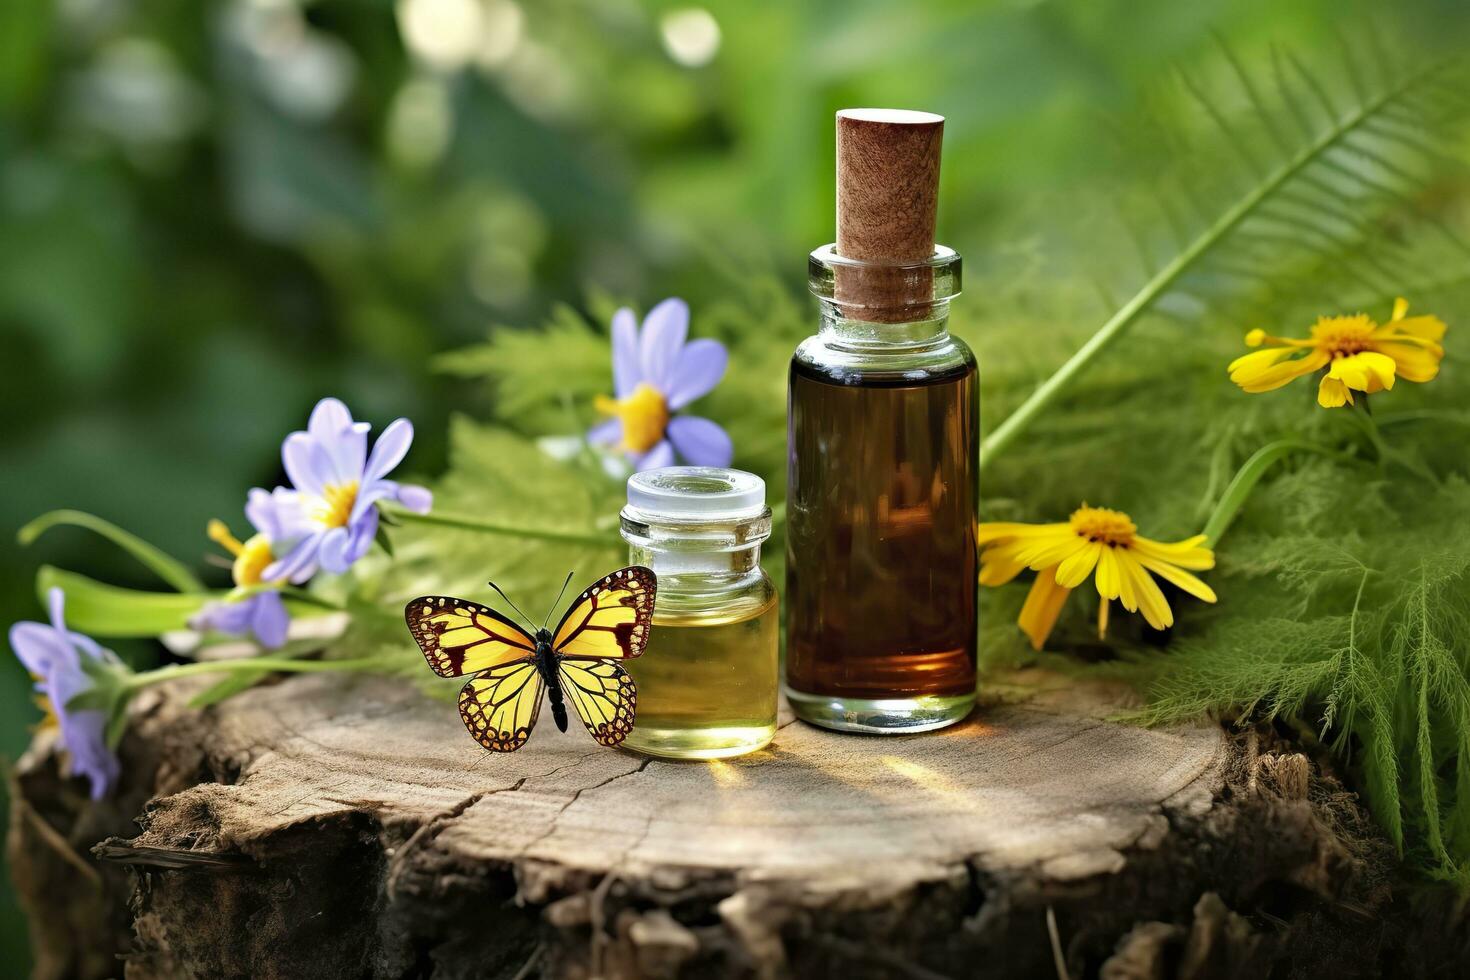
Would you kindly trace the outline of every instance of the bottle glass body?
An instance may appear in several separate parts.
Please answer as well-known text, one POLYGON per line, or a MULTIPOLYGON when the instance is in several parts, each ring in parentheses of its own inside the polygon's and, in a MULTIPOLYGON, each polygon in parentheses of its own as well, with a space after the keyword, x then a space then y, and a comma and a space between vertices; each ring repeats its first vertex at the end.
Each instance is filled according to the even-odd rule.
POLYGON ((652 631, 644 655, 625 664, 638 688, 636 722, 623 746, 651 755, 687 759, 727 758, 754 751, 769 743, 775 733, 779 687, 779 614, 776 588, 759 564, 760 545, 770 534, 770 511, 764 505, 764 484, 757 478, 739 471, 672 466, 631 478, 629 506, 622 513, 622 534, 630 544, 630 561, 653 568, 658 580, 652 631), (748 489, 740 508, 687 513, 688 502, 671 499, 682 495, 707 498, 732 482, 748 489), (662 499, 634 500, 633 482, 655 483, 666 493, 662 499), (750 507, 752 483, 759 486, 759 502, 750 507))
POLYGON ((787 525, 787 694, 797 715, 806 720, 840 730, 904 733, 941 727, 963 718, 974 705, 976 677, 976 520, 978 439, 977 370, 972 352, 946 331, 948 298, 958 292, 958 257, 943 249, 928 266, 924 302, 880 313, 885 323, 863 319, 874 311, 853 311, 835 298, 831 249, 813 253, 813 290, 822 302, 822 331, 799 346, 790 366, 787 525))

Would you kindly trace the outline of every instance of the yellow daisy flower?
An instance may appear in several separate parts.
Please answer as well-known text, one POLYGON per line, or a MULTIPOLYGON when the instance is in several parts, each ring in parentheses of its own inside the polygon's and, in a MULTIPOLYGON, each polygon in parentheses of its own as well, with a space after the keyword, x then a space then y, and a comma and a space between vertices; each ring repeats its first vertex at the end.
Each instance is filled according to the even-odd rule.
POLYGON ((1161 630, 1173 625, 1173 611, 1150 573, 1207 602, 1216 602, 1215 592, 1185 569, 1202 570, 1214 567, 1214 553, 1204 545, 1204 534, 1169 544, 1138 536, 1136 525, 1124 512, 1082 505, 1065 523, 1035 524, 996 522, 978 524, 977 539, 981 550, 979 583, 990 587, 1008 583, 1026 568, 1039 572, 1017 620, 1036 650, 1040 650, 1054 625, 1068 594, 1096 570, 1095 585, 1101 598, 1098 617, 1099 636, 1106 631, 1110 601, 1118 599, 1129 612, 1141 611, 1151 627, 1161 630))
POLYGON ((1379 325, 1365 314, 1319 318, 1307 339, 1279 338, 1255 328, 1246 335, 1245 343, 1252 347, 1267 345, 1266 349, 1239 357, 1228 366, 1231 379, 1247 392, 1256 393, 1277 389, 1294 379, 1325 368, 1319 384, 1318 403, 1325 408, 1353 403, 1353 390, 1369 394, 1392 388, 1397 376, 1413 382, 1427 382, 1436 376, 1444 351, 1441 343, 1447 326, 1436 316, 1407 317, 1408 302, 1398 297, 1389 323, 1379 325))

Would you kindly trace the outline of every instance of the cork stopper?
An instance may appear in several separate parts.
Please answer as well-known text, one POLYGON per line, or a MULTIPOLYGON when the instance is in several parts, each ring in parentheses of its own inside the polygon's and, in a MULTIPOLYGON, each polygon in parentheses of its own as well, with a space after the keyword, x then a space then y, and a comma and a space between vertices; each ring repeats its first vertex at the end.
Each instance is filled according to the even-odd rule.
POLYGON ((932 271, 919 266, 933 256, 943 116, 921 111, 867 108, 839 110, 836 119, 837 153, 837 255, 877 266, 910 268, 846 268, 838 270, 836 297, 855 318, 880 322, 897 322, 924 316, 932 288, 932 271))

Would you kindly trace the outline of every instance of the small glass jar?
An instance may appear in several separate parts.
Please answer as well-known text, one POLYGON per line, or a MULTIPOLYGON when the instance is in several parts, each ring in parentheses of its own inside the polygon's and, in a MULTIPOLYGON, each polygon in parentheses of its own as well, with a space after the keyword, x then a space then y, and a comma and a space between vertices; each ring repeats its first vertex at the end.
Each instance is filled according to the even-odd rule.
POLYGON ((651 755, 687 759, 727 758, 754 751, 770 743, 776 728, 779 676, 779 615, 777 591, 759 563, 761 543, 771 535, 771 512, 765 503, 765 482, 751 473, 723 468, 676 466, 641 472, 628 478, 627 505, 621 513, 621 533, 630 546, 630 562, 651 567, 658 579, 652 634, 642 657, 625 663, 639 689, 636 722, 623 746, 651 755))

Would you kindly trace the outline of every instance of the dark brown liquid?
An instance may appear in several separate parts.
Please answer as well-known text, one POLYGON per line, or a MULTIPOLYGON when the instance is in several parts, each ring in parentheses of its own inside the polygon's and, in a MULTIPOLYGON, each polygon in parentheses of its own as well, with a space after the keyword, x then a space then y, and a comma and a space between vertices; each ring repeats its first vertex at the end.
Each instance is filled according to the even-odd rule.
POLYGON ((794 362, 790 376, 787 571, 787 684, 799 692, 827 697, 886 699, 965 695, 975 690, 977 561, 974 536, 978 434, 973 361, 941 373, 895 375, 855 375, 794 362))

